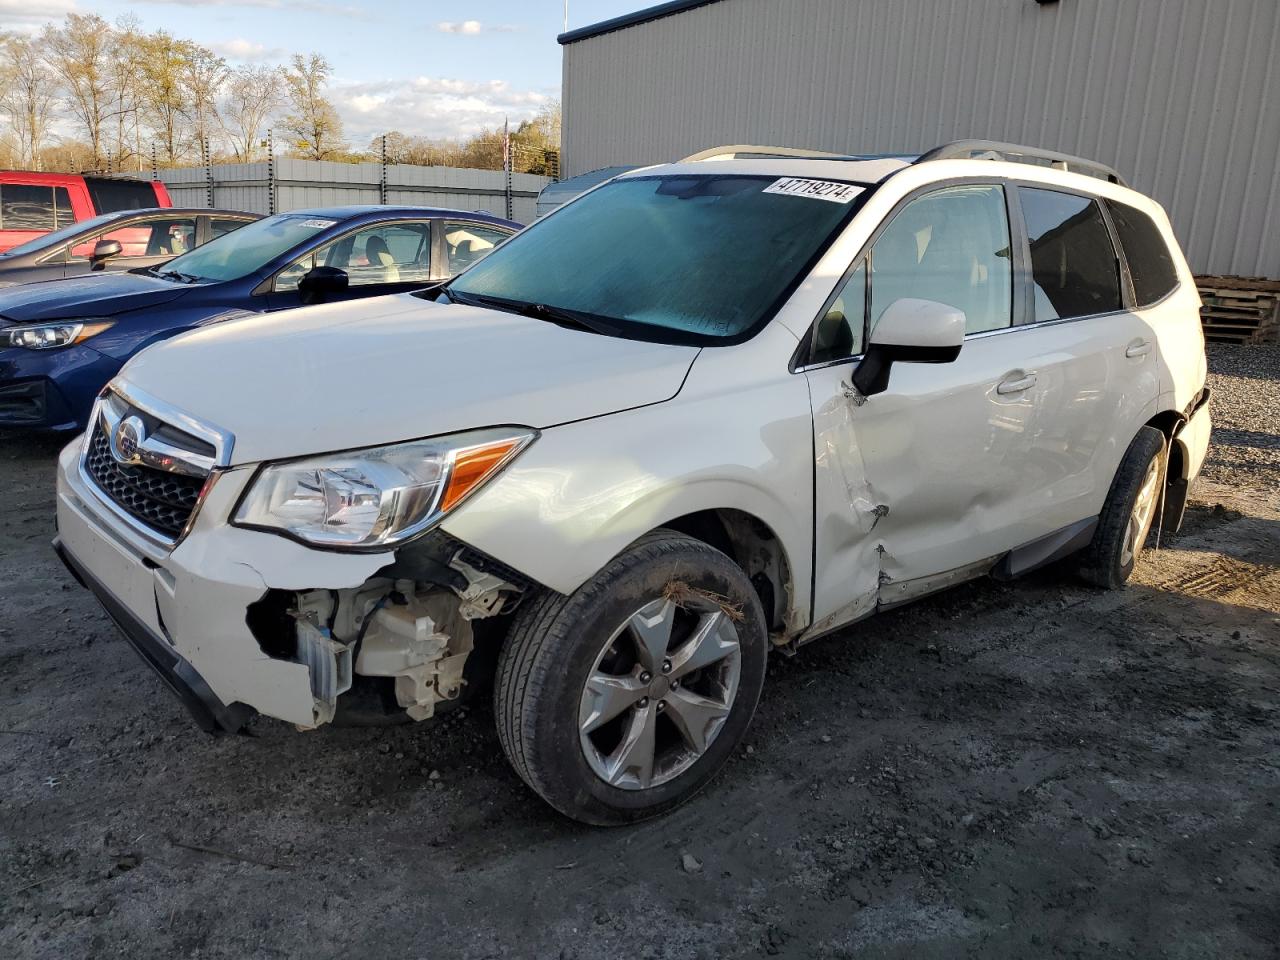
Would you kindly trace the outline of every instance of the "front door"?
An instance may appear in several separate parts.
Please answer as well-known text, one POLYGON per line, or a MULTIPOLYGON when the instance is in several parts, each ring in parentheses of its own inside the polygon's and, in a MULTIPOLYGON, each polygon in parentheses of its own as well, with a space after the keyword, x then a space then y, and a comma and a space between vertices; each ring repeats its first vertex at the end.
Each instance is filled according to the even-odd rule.
POLYGON ((300 306, 302 301, 298 285, 304 275, 315 266, 335 267, 347 273, 349 285, 345 293, 326 297, 327 301, 347 300, 416 290, 431 284, 431 257, 432 237, 430 220, 384 223, 359 229, 329 242, 307 254, 276 275, 268 298, 269 308, 273 310, 300 306))
POLYGON ((997 185, 968 183, 934 190, 903 204, 877 237, 864 261, 857 263, 814 332, 814 345, 807 371, 814 417, 816 470, 815 623, 833 625, 880 604, 896 603, 945 583, 947 575, 967 569, 1016 545, 1028 524, 1026 514, 1035 479, 1029 463, 1039 391, 1014 328, 1014 253, 1005 190, 997 185), (887 391, 864 401, 849 396, 848 379, 876 322, 890 304, 903 297, 935 300, 964 310, 968 335, 957 360, 948 364, 899 364, 894 366, 887 391))

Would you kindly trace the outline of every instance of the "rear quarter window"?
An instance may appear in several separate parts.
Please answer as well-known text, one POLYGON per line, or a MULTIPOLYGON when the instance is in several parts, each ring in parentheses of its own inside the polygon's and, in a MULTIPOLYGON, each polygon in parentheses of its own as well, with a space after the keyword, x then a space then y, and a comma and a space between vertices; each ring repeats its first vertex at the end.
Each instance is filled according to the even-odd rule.
POLYGON ((1148 215, 1137 209, 1114 200, 1106 200, 1107 205, 1129 268, 1137 306, 1150 305, 1164 298, 1178 285, 1178 275, 1174 259, 1159 228, 1148 215))
POLYGON ((97 214, 157 207, 159 203, 151 182, 92 178, 86 177, 86 185, 97 214))

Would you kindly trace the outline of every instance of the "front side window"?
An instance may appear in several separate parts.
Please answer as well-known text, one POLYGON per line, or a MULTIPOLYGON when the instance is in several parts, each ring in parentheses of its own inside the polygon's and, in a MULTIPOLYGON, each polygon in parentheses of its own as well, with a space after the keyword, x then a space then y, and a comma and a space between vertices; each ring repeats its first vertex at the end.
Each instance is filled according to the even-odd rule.
POLYGON ((1159 228, 1149 216, 1136 208, 1111 200, 1106 200, 1117 235, 1128 265, 1133 284, 1136 303, 1139 307, 1152 304, 1164 298, 1179 284, 1177 270, 1171 253, 1159 228))
POLYGON ((166 217, 158 220, 135 221, 108 231, 94 234, 72 245, 70 249, 70 259, 75 260, 89 259, 97 243, 101 241, 118 241, 121 245, 120 259, 179 256, 195 246, 195 217, 166 217))
POLYGON ((681 175, 628 177, 603 185, 509 239, 445 288, 449 299, 518 308, 522 305, 592 317, 621 336, 678 343, 721 344, 748 339, 770 319, 847 220, 862 189, 854 184, 735 174, 681 175))
POLYGON ((867 267, 865 258, 845 282, 837 296, 816 324, 814 330, 811 363, 824 363, 859 355, 864 351, 864 342, 867 283, 867 267))
POLYGON ((430 226, 428 222, 379 224, 347 235, 308 254, 277 275, 273 288, 277 293, 296 290, 302 277, 315 266, 328 266, 346 271, 351 287, 379 284, 430 281, 430 226))
POLYGON ((1118 263, 1110 235, 1097 202, 1091 198, 1044 189, 1020 188, 1019 193, 1031 251, 1035 322, 1066 319, 1116 312, 1122 308, 1118 263))
POLYGON ((1012 277, 1010 232, 1003 188, 992 185, 965 185, 941 189, 913 200, 902 209, 874 243, 871 258, 870 326, 872 330, 887 308, 899 299, 911 298, 937 301, 964 311, 967 334, 1010 327, 1012 320, 1012 277))
POLYGON ((448 275, 452 276, 491 253, 496 247, 511 236, 512 232, 476 223, 460 222, 446 222, 444 226, 446 246, 448 254, 448 275))
POLYGON ((0 230, 53 231, 56 225, 53 188, 42 186, 6 183, 0 186, 0 230))
POLYGON ((217 282, 238 279, 250 275, 338 222, 330 218, 297 213, 276 215, 250 223, 232 233, 218 237, 165 265, 160 273, 174 272, 198 280, 217 282))

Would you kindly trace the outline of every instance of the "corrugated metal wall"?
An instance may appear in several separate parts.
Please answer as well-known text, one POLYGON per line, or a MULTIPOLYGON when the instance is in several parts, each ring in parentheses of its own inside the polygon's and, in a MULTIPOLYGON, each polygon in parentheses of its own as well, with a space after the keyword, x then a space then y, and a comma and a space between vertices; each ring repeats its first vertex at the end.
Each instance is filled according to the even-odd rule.
POLYGON ((1042 7, 1031 0, 725 0, 564 47, 564 165, 567 177, 606 165, 665 162, 720 143, 767 143, 856 152, 919 152, 948 140, 975 137, 1038 145, 1114 163, 1134 186, 1165 204, 1197 273, 1280 276, 1280 0, 1065 0, 1042 7))
MULTIPOLYGON (((403 165, 387 166, 388 203, 487 211, 505 217, 505 174, 500 171, 403 165)), ((381 168, 377 163, 352 164, 322 161, 283 159, 275 161, 277 212, 323 206, 378 203, 381 168)), ((268 164, 264 163, 213 165, 213 206, 265 213, 269 210, 268 164)), ((208 187, 203 166, 160 170, 175 205, 207 206, 208 187)), ((551 179, 529 174, 513 174, 513 219, 526 224, 535 219, 537 194, 551 179)))

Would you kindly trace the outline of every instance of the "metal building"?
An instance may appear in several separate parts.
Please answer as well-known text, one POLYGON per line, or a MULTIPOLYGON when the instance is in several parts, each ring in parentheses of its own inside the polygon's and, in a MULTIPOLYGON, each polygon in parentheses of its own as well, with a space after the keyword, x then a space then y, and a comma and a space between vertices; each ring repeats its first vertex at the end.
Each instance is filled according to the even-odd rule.
POLYGON ((566 177, 604 166, 666 162, 718 144, 755 143, 860 153, 918 153, 949 140, 976 138, 1029 144, 1105 161, 1167 208, 1197 274, 1280 277, 1280 0, 679 0, 560 36, 563 47, 564 166, 566 177))

